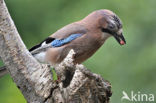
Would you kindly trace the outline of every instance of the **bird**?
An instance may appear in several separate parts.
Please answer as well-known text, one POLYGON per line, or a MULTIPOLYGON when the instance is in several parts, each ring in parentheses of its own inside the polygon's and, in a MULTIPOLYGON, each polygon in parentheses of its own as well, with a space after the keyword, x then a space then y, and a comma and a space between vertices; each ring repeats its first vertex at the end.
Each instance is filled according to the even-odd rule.
POLYGON ((113 36, 117 41, 120 45, 122 45, 126 44, 126 42, 122 32, 123 32, 122 27, 122 23, 119 17, 113 12, 109 10, 105 9, 100 9, 102 10, 98 10, 94 11, 87 16, 83 19, 67 25, 60 29, 54 33, 37 45, 33 47, 29 50, 32 54, 39 62, 43 63, 47 63, 53 65, 60 64, 58 63, 62 62, 72 48, 75 52, 75 56, 73 57, 74 61, 74 63, 79 64, 85 61, 95 53, 104 43, 109 37, 113 36))
POLYGON ((98 10, 94 11, 87 16, 83 18, 84 19, 69 24, 61 28, 38 44, 29 49, 29 50, 33 57, 41 63, 44 63, 49 64, 53 66, 57 65, 62 62, 72 48, 74 50, 75 54, 73 58, 73 62, 76 64, 80 64, 82 63, 92 56, 105 42, 109 37, 113 36, 120 45, 122 45, 126 44, 126 42, 124 36, 123 37, 122 23, 120 19, 113 11, 105 9, 100 9, 102 10, 98 10))

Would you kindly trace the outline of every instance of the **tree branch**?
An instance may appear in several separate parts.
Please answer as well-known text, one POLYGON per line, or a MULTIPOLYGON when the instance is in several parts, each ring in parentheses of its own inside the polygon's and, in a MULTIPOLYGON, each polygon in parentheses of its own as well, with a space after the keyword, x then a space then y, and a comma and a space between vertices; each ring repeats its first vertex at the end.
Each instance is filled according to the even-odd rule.
POLYGON ((4 0, 0 0, 0 54, 1 58, 6 66, 12 77, 17 86, 21 91, 24 96, 28 102, 32 103, 33 102, 41 102, 45 100, 50 94, 50 89, 52 86, 52 74, 47 66, 43 65, 41 65, 34 59, 26 48, 18 33, 16 28, 9 14, 5 4, 4 0))
POLYGON ((60 89, 59 90, 54 90, 53 95, 56 98, 64 98, 62 99, 55 99, 61 101, 55 101, 55 103, 61 103, 59 102, 66 103, 78 103, 76 102, 85 103, 108 103, 109 101, 110 96, 112 95, 111 91, 111 87, 110 83, 102 78, 101 76, 94 73, 92 73, 82 65, 81 64, 77 65, 75 65, 73 64, 73 60, 72 58, 74 54, 75 54, 73 50, 71 50, 68 55, 62 63, 55 67, 55 70, 57 74, 61 77, 62 82, 58 84, 60 89), (66 81, 71 78, 72 78, 70 82, 66 82, 66 81), (61 91, 61 96, 60 94, 60 91, 61 91), (70 73, 66 73, 69 72, 70 70, 70 73), (69 84, 66 84, 67 83, 69 84))
POLYGON ((77 65, 73 64, 73 55, 75 54, 73 50, 71 50, 67 57, 64 60, 64 61, 55 67, 56 74, 60 77, 61 81, 58 83, 59 82, 54 82, 52 77, 52 73, 50 69, 47 65, 42 65, 37 62, 32 56, 26 48, 18 33, 16 28, 9 14, 6 6, 4 2, 4 0, 0 0, 0 56, 4 63, 6 67, 17 86, 21 91, 28 103, 83 103, 108 103, 111 95, 111 86, 109 82, 105 80, 99 75, 92 73, 82 65, 81 64, 77 65))
POLYGON ((8 73, 7 68, 6 70, 6 66, 2 66, 4 67, 0 67, 0 77, 1 77, 8 73))

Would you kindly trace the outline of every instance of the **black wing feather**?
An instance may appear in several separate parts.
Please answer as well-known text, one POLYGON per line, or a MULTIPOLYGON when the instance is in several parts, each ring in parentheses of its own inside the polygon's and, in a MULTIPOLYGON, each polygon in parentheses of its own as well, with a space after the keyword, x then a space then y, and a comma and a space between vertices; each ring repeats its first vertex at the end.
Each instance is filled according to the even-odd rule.
POLYGON ((42 43, 45 42, 46 44, 51 43, 54 39, 55 41, 55 38, 49 37, 47 38, 41 42, 41 43, 36 45, 29 49, 30 52, 40 47, 41 47, 42 43))

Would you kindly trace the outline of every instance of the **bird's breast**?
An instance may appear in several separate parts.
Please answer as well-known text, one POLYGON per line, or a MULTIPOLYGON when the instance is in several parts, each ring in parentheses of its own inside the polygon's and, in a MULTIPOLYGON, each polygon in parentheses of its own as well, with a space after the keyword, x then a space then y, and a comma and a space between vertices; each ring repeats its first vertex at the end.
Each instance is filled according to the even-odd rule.
POLYGON ((42 63, 46 63, 46 57, 45 59, 46 55, 46 52, 41 52, 37 54, 35 54, 33 55, 35 59, 36 59, 40 62, 42 63))
POLYGON ((93 37, 87 36, 79 40, 77 38, 77 41, 74 41, 73 44, 70 44, 71 48, 74 49, 75 53, 76 53, 74 57, 74 62, 78 63, 82 63, 83 62, 93 55, 99 48, 101 45, 101 44, 98 39, 97 39, 93 37))

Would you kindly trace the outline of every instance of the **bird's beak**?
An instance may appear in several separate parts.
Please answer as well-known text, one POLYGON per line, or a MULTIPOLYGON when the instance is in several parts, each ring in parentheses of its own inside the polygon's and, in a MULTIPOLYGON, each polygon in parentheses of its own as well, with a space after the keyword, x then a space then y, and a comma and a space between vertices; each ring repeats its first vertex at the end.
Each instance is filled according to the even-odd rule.
POLYGON ((126 44, 125 38, 124 37, 122 33, 120 34, 114 33, 113 35, 114 37, 120 45, 122 45, 126 44))

